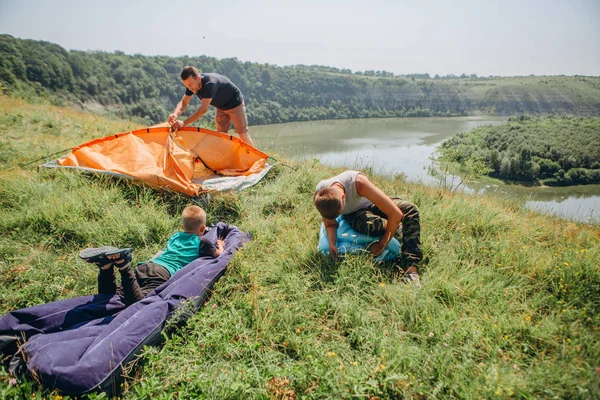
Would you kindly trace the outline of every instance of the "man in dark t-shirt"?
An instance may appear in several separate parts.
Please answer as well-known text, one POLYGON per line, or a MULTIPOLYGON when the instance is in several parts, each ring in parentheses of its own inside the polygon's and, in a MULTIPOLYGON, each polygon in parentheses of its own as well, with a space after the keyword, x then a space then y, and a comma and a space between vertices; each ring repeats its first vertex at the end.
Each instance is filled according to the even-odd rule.
POLYGON ((238 87, 226 77, 215 73, 200 73, 194 66, 185 66, 181 72, 181 79, 186 88, 186 92, 174 111, 169 117, 169 123, 175 129, 179 129, 194 122, 207 112, 210 105, 216 108, 215 122, 217 131, 227 133, 233 121, 235 131, 243 141, 252 145, 254 145, 248 133, 248 125, 243 96, 238 87), (195 93, 201 101, 201 106, 190 117, 183 121, 177 119, 186 109, 190 100, 195 93))

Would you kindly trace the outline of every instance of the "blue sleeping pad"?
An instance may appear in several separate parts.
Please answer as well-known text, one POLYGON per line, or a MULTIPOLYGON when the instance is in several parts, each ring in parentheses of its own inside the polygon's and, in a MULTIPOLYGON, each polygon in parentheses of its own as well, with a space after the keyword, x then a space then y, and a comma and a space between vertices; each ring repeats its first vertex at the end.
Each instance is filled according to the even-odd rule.
POLYGON ((218 258, 206 257, 198 258, 173 275, 169 280, 146 296, 143 300, 126 307, 119 295, 95 295, 63 300, 9 312, 0 319, 0 355, 7 356, 13 355, 10 365, 11 373, 30 372, 45 386, 61 390, 65 394, 77 396, 99 390, 107 393, 109 397, 116 396, 122 380, 123 367, 138 356, 144 345, 158 345, 167 321, 175 326, 182 324, 201 307, 208 297, 212 287, 224 273, 230 260, 238 249, 249 239, 249 235, 232 226, 220 223, 207 232, 206 236, 215 244, 218 237, 224 238, 225 246, 223 253, 218 258))
MULTIPOLYGON (((348 222, 340 215, 336 220, 338 223, 336 244, 340 255, 350 254, 365 251, 370 244, 378 241, 380 237, 369 236, 358 232, 352 228, 348 222)), ((374 260, 381 261, 391 260, 399 256, 400 252, 400 243, 396 238, 392 238, 381 255, 377 256, 374 260)), ((328 237, 323 223, 321 225, 319 237, 318 250, 325 254, 329 253, 328 237)))

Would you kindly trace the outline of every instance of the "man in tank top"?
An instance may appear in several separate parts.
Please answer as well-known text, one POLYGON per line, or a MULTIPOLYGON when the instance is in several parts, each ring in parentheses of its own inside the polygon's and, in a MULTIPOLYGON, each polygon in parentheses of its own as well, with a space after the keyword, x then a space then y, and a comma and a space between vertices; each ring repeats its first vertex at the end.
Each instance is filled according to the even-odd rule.
POLYGON ((358 232, 372 236, 381 236, 380 240, 374 243, 369 249, 374 256, 381 254, 389 242, 396 233, 402 243, 401 251, 404 261, 408 266, 405 271, 406 277, 411 280, 418 281, 417 265, 422 258, 422 253, 420 239, 420 221, 419 212, 416 205, 397 197, 393 198, 389 197, 378 188, 361 172, 349 170, 318 183, 314 196, 314 203, 322 218, 328 237, 330 255, 335 258, 338 252, 336 242, 338 225, 335 219, 342 214, 349 224, 358 232))

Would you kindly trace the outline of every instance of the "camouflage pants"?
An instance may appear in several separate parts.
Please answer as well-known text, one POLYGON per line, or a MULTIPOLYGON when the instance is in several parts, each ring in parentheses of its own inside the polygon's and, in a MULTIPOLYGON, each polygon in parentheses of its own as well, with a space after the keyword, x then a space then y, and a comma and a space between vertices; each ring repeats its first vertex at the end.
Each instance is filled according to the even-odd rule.
MULTIPOLYGON (((390 198, 395 203, 404 215, 395 237, 402 243, 401 252, 403 257, 410 263, 418 263, 423 257, 420 239, 420 220, 419 211, 416 205, 400 198, 390 198)), ((387 215, 382 212, 378 207, 372 205, 368 208, 362 209, 350 214, 344 216, 347 222, 358 232, 372 236, 381 236, 386 231, 387 223, 387 215)))

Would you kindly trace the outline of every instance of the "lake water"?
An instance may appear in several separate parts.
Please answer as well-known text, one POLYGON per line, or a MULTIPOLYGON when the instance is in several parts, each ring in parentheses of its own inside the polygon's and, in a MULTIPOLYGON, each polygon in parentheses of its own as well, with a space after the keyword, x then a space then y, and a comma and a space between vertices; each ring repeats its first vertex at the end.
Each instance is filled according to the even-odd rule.
MULTIPOLYGON (((405 174, 409 180, 434 185, 438 181, 428 174, 428 167, 431 163, 430 156, 444 140, 460 132, 468 131, 478 126, 502 124, 507 118, 495 117, 455 117, 451 118, 404 118, 336 120, 303 122, 250 127, 250 133, 257 147, 266 152, 278 154, 290 159, 318 159, 325 164, 333 166, 343 166, 356 169, 372 168, 376 172, 386 174, 405 174)), ((490 193, 524 202, 525 207, 583 222, 600 223, 600 185, 575 186, 560 188, 534 188, 503 184, 491 185, 479 182, 466 184, 465 190, 474 193, 490 193)))

